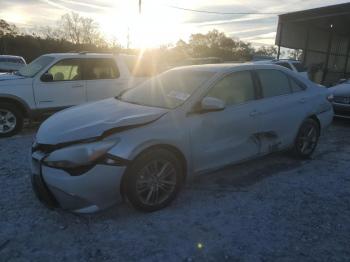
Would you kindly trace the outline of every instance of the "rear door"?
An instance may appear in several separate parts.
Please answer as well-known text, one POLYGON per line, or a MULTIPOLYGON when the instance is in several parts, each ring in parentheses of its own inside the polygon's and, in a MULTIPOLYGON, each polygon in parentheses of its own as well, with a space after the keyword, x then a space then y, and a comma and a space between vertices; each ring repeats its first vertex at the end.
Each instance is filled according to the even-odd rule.
POLYGON ((261 117, 262 123, 259 132, 259 140, 262 146, 261 151, 262 153, 266 153, 284 148, 292 144, 302 121, 306 116, 305 104, 307 103, 306 95, 301 86, 296 86, 297 82, 292 82, 292 78, 282 71, 273 69, 256 69, 256 75, 260 84, 262 97, 257 104, 257 109, 261 117))
POLYGON ((256 91, 253 78, 250 71, 243 71, 233 73, 223 78, 218 83, 214 85, 206 96, 220 99, 225 102, 226 108, 222 111, 193 114, 188 117, 189 124, 191 127, 191 142, 195 171, 200 172, 208 169, 220 167, 254 156, 258 153, 258 146, 254 137, 258 129, 260 121, 255 108, 256 91))
POLYGON ((119 69, 114 58, 88 58, 84 60, 84 77, 86 85, 87 95, 87 101, 94 101, 117 96, 124 89, 125 83, 121 78, 119 69))
POLYGON ((51 74, 54 81, 44 82, 40 76, 34 82, 34 87, 35 97, 38 108, 42 109, 47 108, 57 109, 80 104, 86 102, 85 85, 82 76, 81 59, 62 59, 49 68, 45 73, 51 74))

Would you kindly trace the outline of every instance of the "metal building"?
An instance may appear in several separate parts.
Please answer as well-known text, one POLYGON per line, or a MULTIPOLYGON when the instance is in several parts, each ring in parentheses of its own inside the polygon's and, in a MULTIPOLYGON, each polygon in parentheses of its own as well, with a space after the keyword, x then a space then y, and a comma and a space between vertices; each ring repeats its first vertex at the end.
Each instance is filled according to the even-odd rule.
POLYGON ((280 55, 280 47, 284 47, 294 49, 299 49, 303 51, 302 60, 304 64, 308 66, 311 78, 316 82, 321 83, 326 85, 330 85, 342 78, 350 78, 350 3, 336 5, 283 14, 279 16, 278 28, 276 38, 276 45, 278 45, 278 58, 280 55))

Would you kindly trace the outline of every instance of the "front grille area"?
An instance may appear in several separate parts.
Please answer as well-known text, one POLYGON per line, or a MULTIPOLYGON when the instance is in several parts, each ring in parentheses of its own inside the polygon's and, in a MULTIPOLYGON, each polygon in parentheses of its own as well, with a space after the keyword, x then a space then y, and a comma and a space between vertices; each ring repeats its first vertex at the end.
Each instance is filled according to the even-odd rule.
POLYGON ((350 97, 344 96, 334 96, 334 102, 337 103, 346 104, 350 104, 350 97))
POLYGON ((335 109, 334 111, 335 115, 344 116, 350 116, 350 110, 335 109))
POLYGON ((33 144, 32 148, 32 152, 39 151, 45 154, 48 154, 52 152, 57 149, 57 146, 53 145, 39 144, 33 144))

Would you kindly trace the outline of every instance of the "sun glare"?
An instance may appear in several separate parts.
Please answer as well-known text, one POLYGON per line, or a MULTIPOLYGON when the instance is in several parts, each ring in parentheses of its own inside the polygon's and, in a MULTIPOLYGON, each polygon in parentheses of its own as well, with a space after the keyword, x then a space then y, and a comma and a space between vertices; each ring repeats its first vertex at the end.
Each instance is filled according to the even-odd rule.
POLYGON ((179 35, 184 35, 192 29, 183 25, 183 14, 177 11, 166 7, 159 1, 153 1, 143 5, 141 15, 138 11, 138 5, 134 3, 126 3, 121 5, 115 6, 115 12, 110 14, 104 18, 102 18, 101 26, 109 38, 117 38, 123 45, 127 46, 128 40, 131 48, 147 48, 158 47, 162 45, 175 42, 178 38, 179 35))

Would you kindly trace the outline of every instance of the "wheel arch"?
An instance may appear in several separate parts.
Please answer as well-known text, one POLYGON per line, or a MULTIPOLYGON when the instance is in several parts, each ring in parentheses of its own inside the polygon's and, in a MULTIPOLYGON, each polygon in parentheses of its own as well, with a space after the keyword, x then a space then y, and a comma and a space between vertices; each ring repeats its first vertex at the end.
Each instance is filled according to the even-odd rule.
POLYGON ((317 115, 314 114, 310 116, 304 120, 304 121, 308 119, 312 119, 317 123, 319 130, 320 133, 321 131, 321 123, 317 116, 317 115))
POLYGON ((319 128, 320 133, 321 131, 321 125, 320 121, 317 116, 316 114, 312 114, 312 115, 307 116, 300 124, 295 134, 294 135, 293 143, 295 143, 296 140, 300 129, 305 121, 309 119, 310 119, 314 120, 317 124, 319 128))
POLYGON ((0 103, 6 103, 14 105, 18 108, 19 108, 21 112, 22 112, 24 117, 29 117, 30 115, 30 109, 29 107, 22 99, 15 96, 0 96, 0 103))
MULTIPOLYGON (((163 149, 167 150, 171 152, 179 159, 182 164, 183 176, 183 183, 186 180, 188 171, 188 164, 186 160, 185 156, 180 149, 173 145, 163 143, 151 145, 141 150, 131 161, 130 159, 130 163, 142 154, 157 149, 163 149)), ((125 192, 124 194, 125 184, 125 178, 128 172, 128 167, 127 167, 122 177, 120 185, 120 192, 124 199, 125 197, 125 192)))

